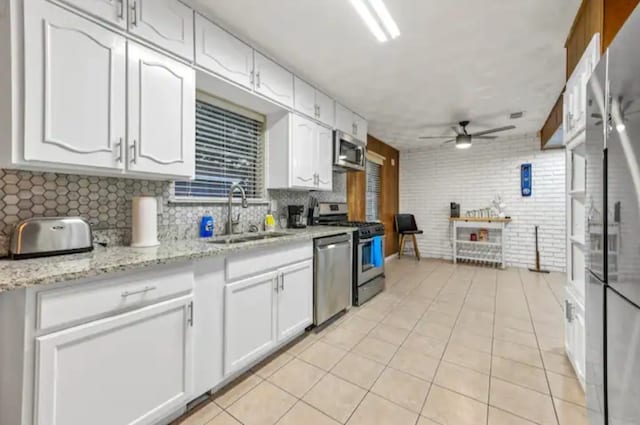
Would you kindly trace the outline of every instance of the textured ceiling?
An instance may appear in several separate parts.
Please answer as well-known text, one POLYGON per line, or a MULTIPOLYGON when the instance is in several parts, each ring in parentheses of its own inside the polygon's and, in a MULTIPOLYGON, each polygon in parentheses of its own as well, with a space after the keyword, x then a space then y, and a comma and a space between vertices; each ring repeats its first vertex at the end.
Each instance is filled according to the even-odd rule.
POLYGON ((190 0, 191 4, 204 11, 214 20, 313 83, 368 119, 371 134, 401 149, 421 147, 441 142, 418 140, 418 135, 450 135, 450 125, 465 118, 473 121, 468 130, 473 132, 514 123, 518 128, 504 135, 538 132, 563 86, 565 61, 563 44, 581 0, 385 0, 402 33, 398 39, 382 44, 378 43, 347 0, 190 0), (513 122, 507 116, 516 111, 525 111, 525 117, 513 122))

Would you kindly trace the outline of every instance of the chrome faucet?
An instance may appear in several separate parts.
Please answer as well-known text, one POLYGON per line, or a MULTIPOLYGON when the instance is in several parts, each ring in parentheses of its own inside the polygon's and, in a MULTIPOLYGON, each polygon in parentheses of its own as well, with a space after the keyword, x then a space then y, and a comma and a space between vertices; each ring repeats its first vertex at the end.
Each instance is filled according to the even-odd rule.
MULTIPOLYGON (((233 235, 233 225, 234 223, 232 219, 232 207, 233 195, 237 188, 239 189, 241 194, 242 200, 242 208, 247 208, 248 204, 245 191, 238 183, 233 183, 229 191, 228 200, 228 211, 226 233, 228 235, 233 235)), ((238 216, 238 222, 239 220, 239 214, 238 216)))

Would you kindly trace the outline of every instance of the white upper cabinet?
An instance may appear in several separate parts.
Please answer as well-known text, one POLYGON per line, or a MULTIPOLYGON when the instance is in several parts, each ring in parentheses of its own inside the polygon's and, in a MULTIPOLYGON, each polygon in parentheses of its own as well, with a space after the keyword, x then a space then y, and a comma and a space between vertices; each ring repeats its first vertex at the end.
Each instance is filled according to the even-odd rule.
POLYGON ((106 169, 122 169, 124 165, 123 146, 125 136, 126 86, 126 42, 123 37, 51 3, 43 0, 32 0, 25 3, 25 108, 24 161, 106 169))
POLYGON ((367 122, 364 118, 356 114, 347 108, 336 102, 335 119, 335 127, 339 130, 350 135, 366 144, 367 140, 367 133, 368 129, 367 122))
POLYGON ((249 46, 200 15, 196 13, 196 49, 195 58, 196 64, 229 80, 248 88, 252 88, 253 67, 253 49, 249 46))
POLYGON ((600 38, 599 34, 595 34, 586 49, 572 74, 567 82, 565 92, 563 98, 563 125, 564 141, 566 145, 585 129, 586 125, 587 97, 587 85, 593 71, 598 63, 600 56, 600 38))
POLYGON ((335 104, 334 100, 322 92, 316 89, 316 96, 317 114, 317 119, 324 124, 330 127, 333 127, 335 122, 335 104))
POLYGON ((268 168, 269 172, 269 189, 332 190, 333 164, 333 134, 332 130, 319 124, 308 118, 292 113, 287 113, 269 128, 270 137, 269 150, 270 163, 268 168))
POLYGON ((354 113, 353 115, 354 123, 354 134, 355 138, 365 143, 366 145, 367 139, 367 133, 368 129, 367 122, 364 118, 354 113))
POLYGON ((304 331, 313 321, 313 262, 309 260, 283 268, 278 271, 278 283, 279 287, 278 292, 277 340, 281 341, 296 335, 304 331))
POLYGON ((345 133, 352 135, 354 131, 354 127, 353 112, 342 105, 336 102, 335 107, 335 127, 339 130, 345 133))
POLYGON ((317 188, 320 190, 331 191, 333 187, 333 131, 329 128, 322 126, 316 126, 316 136, 317 150, 315 167, 317 175, 317 188))
POLYGON ((314 165, 316 161, 314 153, 317 152, 316 133, 317 124, 306 118, 293 114, 292 129, 291 154, 291 186, 301 188, 315 188, 316 178, 316 170, 314 165))
POLYGON ((294 107, 296 111, 311 117, 317 118, 316 92, 314 88, 310 85, 299 78, 295 76, 294 81, 294 86, 295 98, 294 107))
POLYGON ((224 352, 224 376, 228 375, 241 369, 251 364, 271 350, 276 345, 276 297, 278 288, 276 284, 276 271, 228 284, 225 288, 224 352))
POLYGON ((93 16, 107 21, 121 28, 125 29, 127 25, 126 0, 61 0, 66 3, 75 7, 93 16))
POLYGON ((254 86, 256 92, 289 108, 292 108, 294 101, 293 96, 294 92, 293 87, 293 75, 288 71, 279 65, 258 52, 255 52, 255 79, 254 86))
POLYGON ((178 0, 128 0, 129 26, 129 32, 173 53, 189 60, 193 60, 194 48, 193 10, 178 0))
POLYGON ((195 73, 192 68, 149 49, 130 42, 128 47, 129 59, 129 123, 127 154, 128 169, 134 172, 167 175, 178 177, 192 178, 195 171, 195 73))
POLYGON ((191 295, 81 325, 37 338, 35 343, 36 359, 34 425, 140 425, 157 423, 189 401, 192 382, 192 358, 191 295))

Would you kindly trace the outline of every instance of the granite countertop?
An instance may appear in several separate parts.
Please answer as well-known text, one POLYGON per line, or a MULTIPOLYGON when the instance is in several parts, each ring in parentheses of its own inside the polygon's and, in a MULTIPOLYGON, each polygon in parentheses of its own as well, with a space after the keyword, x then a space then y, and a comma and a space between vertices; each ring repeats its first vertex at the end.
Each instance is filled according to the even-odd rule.
POLYGON ((187 240, 163 242, 159 246, 150 248, 135 248, 124 246, 97 247, 89 253, 57 256, 15 261, 6 259, 0 261, 0 293, 11 290, 33 286, 93 277, 109 273, 135 270, 153 266, 235 253, 255 248, 283 244, 351 232, 357 229, 353 228, 327 226, 311 226, 304 229, 287 229, 277 233, 287 233, 287 236, 232 244, 219 244, 209 243, 205 240, 187 240))

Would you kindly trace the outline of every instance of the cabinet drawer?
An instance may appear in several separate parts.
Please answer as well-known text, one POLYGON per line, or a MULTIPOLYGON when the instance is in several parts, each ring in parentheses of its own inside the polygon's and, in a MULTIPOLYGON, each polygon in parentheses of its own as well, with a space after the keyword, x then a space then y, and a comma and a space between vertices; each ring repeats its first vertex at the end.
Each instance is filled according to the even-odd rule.
POLYGON ((270 248, 252 250, 227 257, 226 262, 226 280, 227 282, 276 269, 283 266, 312 258, 313 254, 313 248, 311 240, 288 245, 270 248))
POLYGON ((162 267, 157 270, 84 284, 77 284, 66 287, 43 291, 37 294, 37 329, 42 330, 73 324, 109 314, 118 311, 189 293, 193 290, 194 281, 192 269, 187 266, 169 268, 162 267))

